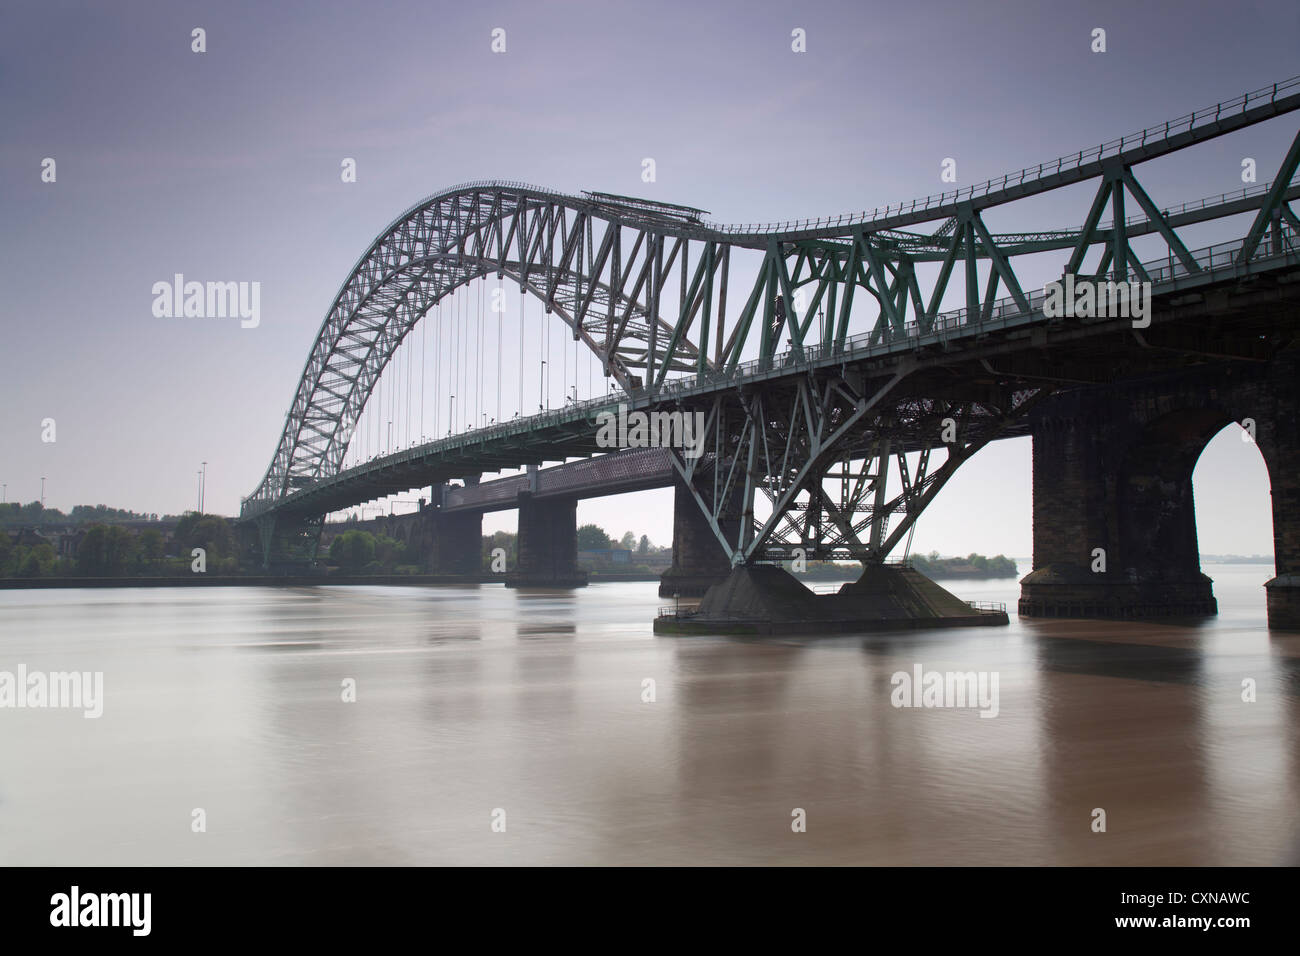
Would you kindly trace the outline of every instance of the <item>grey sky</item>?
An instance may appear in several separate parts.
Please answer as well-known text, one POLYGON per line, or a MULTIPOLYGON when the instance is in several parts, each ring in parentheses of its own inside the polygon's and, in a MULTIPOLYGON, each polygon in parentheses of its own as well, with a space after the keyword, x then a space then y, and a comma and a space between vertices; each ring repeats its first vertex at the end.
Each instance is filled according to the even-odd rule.
MULTIPOLYGON (((1289 0, 1265 3, 678 3, 644 3, 8 3, 0 37, 0 473, 9 500, 34 500, 46 475, 50 506, 96 503, 167 513, 193 507, 198 462, 209 461, 208 508, 232 515, 266 468, 304 360, 327 308, 356 259, 387 222, 420 198, 462 180, 506 177, 572 191, 599 189, 703 206, 719 221, 754 221, 845 212, 940 191, 939 161, 954 156, 962 185, 1098 143, 1300 72, 1300 6, 1289 0), (261 326, 154 318, 150 287, 179 271, 199 280, 261 281, 261 326), (358 182, 340 183, 341 158, 357 159, 358 182), (489 52, 492 28, 507 29, 507 54, 489 52), (1092 28, 1107 29, 1107 53, 1089 52, 1092 28), (208 52, 191 53, 190 30, 206 28, 208 52), (57 159, 57 183, 40 182, 42 158, 57 159), (57 419, 57 443, 40 442, 42 418, 57 419), (807 30, 807 54, 790 52, 793 28, 807 30), (656 159, 657 182, 641 182, 641 158, 656 159)), ((956 477, 918 526, 917 548, 1029 554, 1029 443, 1022 440, 986 449, 956 477)), ((1235 504, 1200 520, 1203 551, 1264 552, 1272 547, 1266 478, 1256 450, 1225 434, 1202 457, 1197 491, 1235 504)), ((1242 156, 1257 158, 1260 182, 1270 179, 1297 126, 1292 115, 1206 145, 1138 174, 1158 202, 1174 203, 1239 188, 1242 156)), ((583 503, 579 518, 670 539, 670 494, 583 503)), ((1077 226, 1090 195, 1065 190, 989 222, 1001 229, 1077 226)))

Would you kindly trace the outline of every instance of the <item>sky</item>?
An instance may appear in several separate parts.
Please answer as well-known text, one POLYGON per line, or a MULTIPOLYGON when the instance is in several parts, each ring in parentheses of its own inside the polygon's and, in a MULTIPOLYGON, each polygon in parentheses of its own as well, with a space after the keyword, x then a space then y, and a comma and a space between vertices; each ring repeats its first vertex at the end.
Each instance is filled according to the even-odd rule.
MULTIPOLYGON (((7 3, 0 43, 0 480, 7 501, 45 499, 49 507, 95 504, 174 514, 195 507, 200 462, 207 462, 206 510, 232 515, 266 470, 309 349, 341 283, 375 236, 404 209, 451 184, 489 178, 644 196, 708 209, 713 221, 745 222, 837 214, 940 192, 941 160, 955 158, 959 187, 1096 144, 1299 73, 1300 7, 1292 1, 1225 4, 1147 3, 680 3, 639 3, 7 3), (260 322, 156 317, 153 286, 177 273, 202 281, 260 282, 260 322), (1093 29, 1106 29, 1106 52, 1091 52, 1093 29), (492 53, 492 30, 505 29, 506 52, 492 53), (342 182, 343 160, 356 160, 356 182, 342 182), (806 31, 806 53, 791 50, 794 29, 806 31), (44 159, 55 159, 55 182, 41 181, 44 159), (656 181, 642 181, 644 158, 655 159, 656 181), (193 29, 205 30, 206 51, 193 52, 193 29), (41 440, 53 418, 56 441, 41 440)), ((957 474, 918 524, 914 550, 1031 554, 1031 442, 1023 438, 985 448, 957 474)), ((1202 552, 1270 553, 1269 479, 1257 450, 1229 428, 1207 447, 1195 475, 1202 552)), ((1169 204, 1241 188, 1241 159, 1256 158, 1260 183, 1271 178, 1297 128, 1294 113, 1139 169, 1139 178, 1158 203, 1169 204)), ((411 343, 413 366, 386 394, 411 441, 449 415, 445 323, 411 343), (425 396, 416 415, 406 400, 418 378, 425 396)), ((582 355, 562 373, 538 382, 540 338, 529 340, 521 368, 509 327, 483 341, 489 365, 500 355, 503 399, 484 395, 475 417, 538 404, 530 389, 549 386, 552 405, 574 384, 588 394, 582 355)), ((671 541, 670 490, 581 502, 578 520, 671 541)), ((989 214, 994 230, 1078 227, 1092 192, 1068 189, 989 214)), ((1021 279, 1035 289, 1061 270, 1057 261, 1030 264, 1021 279)), ((513 512, 487 517, 484 530, 513 529, 513 512)), ((472 325, 480 291, 454 304, 472 325)), ((367 413, 385 430, 390 413, 367 413)))

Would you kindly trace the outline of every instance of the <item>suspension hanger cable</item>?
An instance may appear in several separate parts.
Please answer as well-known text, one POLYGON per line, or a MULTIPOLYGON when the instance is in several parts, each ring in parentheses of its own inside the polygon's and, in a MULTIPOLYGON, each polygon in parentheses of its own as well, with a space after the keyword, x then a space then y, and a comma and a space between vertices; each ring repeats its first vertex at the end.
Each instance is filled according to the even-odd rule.
POLYGON ((497 356, 496 389, 497 394, 496 405, 496 422, 501 422, 501 394, 502 344, 502 314, 504 310, 504 291, 502 287, 503 280, 498 279, 498 295, 494 301, 494 305, 503 307, 497 310, 498 319, 496 348, 497 356))
POLYGON ((435 439, 441 437, 438 425, 439 417, 439 393, 438 389, 439 377, 439 357, 440 353, 439 344, 441 309, 441 301, 440 297, 435 307, 435 315, 433 329, 434 348, 432 380, 432 394, 434 403, 432 429, 431 437, 435 439))
POLYGON ((482 329, 479 310, 480 296, 480 289, 476 283, 474 302, 474 314, 471 321, 474 325, 474 352, 471 362, 471 369, 475 377, 473 426, 477 428, 480 422, 481 386, 480 362, 482 351, 482 329))
POLYGON ((427 363, 427 341, 426 337, 427 327, 424 319, 421 319, 421 359, 420 382, 420 440, 422 444, 425 440, 425 432, 424 427, 425 423, 424 414, 425 392, 425 374, 427 363))
POLYGON ((519 339, 519 390, 519 407, 515 410, 517 415, 524 415, 524 311, 525 303, 524 286, 520 283, 519 290, 519 336, 515 336, 519 339))

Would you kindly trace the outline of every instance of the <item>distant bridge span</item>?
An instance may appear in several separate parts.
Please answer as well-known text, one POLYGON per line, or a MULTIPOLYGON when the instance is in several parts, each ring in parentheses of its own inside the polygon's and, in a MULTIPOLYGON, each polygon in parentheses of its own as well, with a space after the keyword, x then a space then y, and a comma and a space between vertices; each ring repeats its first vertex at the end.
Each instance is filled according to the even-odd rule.
POLYGON ((444 489, 438 507, 447 512, 487 512, 516 509, 522 493, 539 500, 554 498, 588 498, 622 494, 673 486, 676 476, 668 450, 660 448, 624 450, 490 481, 444 489))

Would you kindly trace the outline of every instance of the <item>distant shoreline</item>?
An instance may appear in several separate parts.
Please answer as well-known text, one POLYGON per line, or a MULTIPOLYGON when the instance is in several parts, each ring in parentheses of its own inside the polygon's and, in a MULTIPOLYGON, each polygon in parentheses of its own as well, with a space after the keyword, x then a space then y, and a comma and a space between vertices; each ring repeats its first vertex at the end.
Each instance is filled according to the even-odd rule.
MULTIPOLYGON (((0 578, 0 590, 24 590, 106 588, 227 587, 380 586, 406 585, 411 586, 458 585, 503 583, 503 576, 491 574, 472 576, 420 574, 350 575, 250 575, 240 576, 195 574, 183 577, 98 577, 0 578)), ((589 584, 652 581, 660 581, 660 574, 653 572, 588 572, 589 584)), ((971 573, 928 572, 927 576, 934 580, 1011 580, 1020 576, 1021 572, 1010 575, 971 573)), ((848 568, 842 573, 823 571, 798 574, 799 579, 814 582, 844 582, 856 580, 859 572, 848 568)), ((1203 565, 1272 567, 1275 562, 1270 558, 1233 557, 1225 559, 1202 559, 1203 565)))

